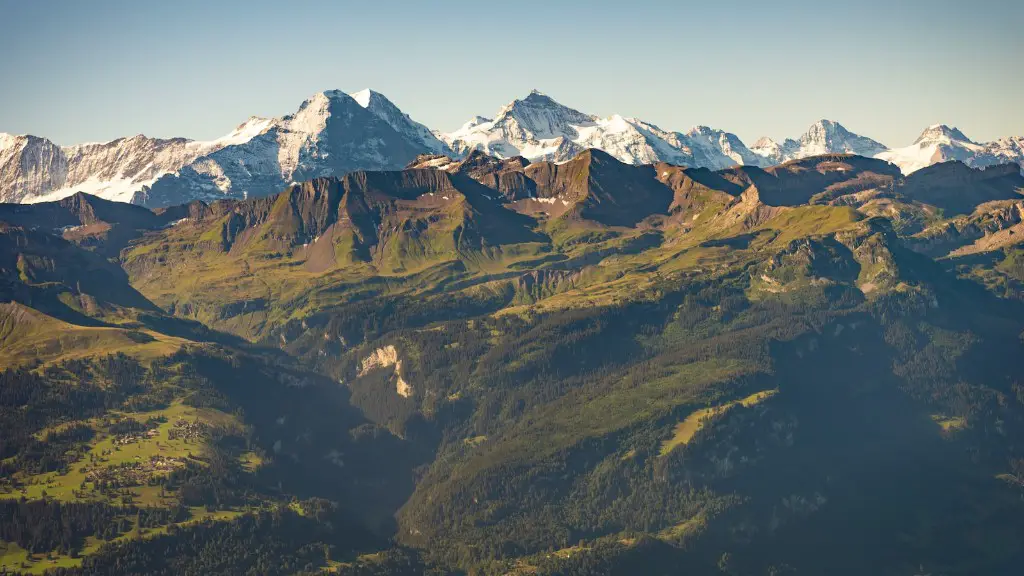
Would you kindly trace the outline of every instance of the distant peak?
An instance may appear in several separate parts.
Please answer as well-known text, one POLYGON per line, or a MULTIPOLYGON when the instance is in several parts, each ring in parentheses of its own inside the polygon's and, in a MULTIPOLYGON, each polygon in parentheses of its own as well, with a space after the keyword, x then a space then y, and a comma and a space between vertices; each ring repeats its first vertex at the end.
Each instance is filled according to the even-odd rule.
POLYGON ((584 122, 592 119, 592 117, 562 104, 556 101, 549 96, 534 90, 526 98, 514 100, 500 109, 495 121, 501 122, 508 118, 515 117, 519 123, 524 123, 536 134, 538 129, 549 137, 554 137, 548 133, 552 125, 576 122, 584 122))
POLYGON ((492 122, 492 119, 481 116, 478 115, 464 124, 459 130, 468 130, 482 124, 488 123, 492 122))
POLYGON ((799 140, 805 144, 814 143, 820 145, 830 145, 862 137, 849 131, 842 125, 837 122, 826 119, 821 119, 810 126, 809 128, 799 140))
POLYGON ((937 124, 927 127, 915 142, 916 144, 926 140, 946 139, 970 143, 972 142, 963 132, 956 128, 943 124, 937 124))
POLYGON ((778 146, 778 143, 770 137, 764 136, 755 141, 751 147, 752 148, 769 148, 778 146))
POLYGON ((809 132, 819 130, 827 133, 846 132, 848 131, 838 122, 826 119, 820 119, 811 126, 809 132))
POLYGON ((517 103, 526 103, 536 105, 550 105, 561 106, 556 101, 546 94, 535 89, 533 89, 526 97, 515 101, 511 104, 514 105, 517 103))

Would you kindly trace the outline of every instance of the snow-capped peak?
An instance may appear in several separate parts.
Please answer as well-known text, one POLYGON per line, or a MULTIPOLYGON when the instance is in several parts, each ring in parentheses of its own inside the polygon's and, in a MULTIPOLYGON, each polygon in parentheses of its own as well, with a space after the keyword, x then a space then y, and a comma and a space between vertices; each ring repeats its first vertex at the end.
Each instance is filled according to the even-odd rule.
POLYGON ((45 139, 3 137, 2 143, 25 141, 20 145, 0 149, 0 201, 42 201, 55 200, 82 191, 117 201, 141 200, 158 206, 197 198, 209 200, 224 196, 256 196, 273 192, 292 180, 335 174, 351 170, 400 168, 424 151, 444 153, 449 149, 423 126, 415 122, 378 93, 368 90, 357 94, 362 103, 341 90, 328 90, 311 95, 291 114, 278 118, 251 117, 225 136, 212 141, 193 141, 182 138, 156 139, 139 135, 107 142, 61 148, 45 139))
POLYGON ((766 136, 758 139, 750 148, 751 150, 756 152, 760 150, 780 150, 780 144, 771 138, 766 136))
POLYGON ((811 125, 800 140, 802 146, 822 150, 818 153, 830 153, 843 152, 870 156, 885 150, 885 146, 869 138, 863 137, 853 133, 837 122, 823 119, 811 125))
POLYGON ((958 129, 940 123, 926 128, 910 146, 888 150, 878 154, 877 157, 898 165, 903 173, 907 174, 939 162, 958 160, 972 166, 981 167, 1004 162, 1024 162, 1024 154, 1010 146, 1004 146, 1001 141, 984 144, 974 143, 958 129))
POLYGON ((0 150, 12 147, 18 143, 20 139, 25 136, 19 136, 7 133, 0 132, 0 150))
POLYGON ((598 118, 565 106, 536 89, 524 98, 515 100, 501 107, 493 120, 478 116, 466 123, 456 131, 440 136, 456 154, 465 154, 473 150, 479 150, 500 157, 508 157, 520 155, 533 159, 561 159, 562 155, 575 153, 577 147, 568 145, 581 139, 581 130, 595 127, 598 118))
POLYGON ((573 126, 593 122, 596 118, 563 105, 537 90, 533 90, 527 97, 515 100, 503 107, 494 121, 495 125, 500 125, 506 130, 528 139, 545 139, 561 137, 573 138, 576 134, 573 126))
POLYGON ((942 124, 935 124, 924 130, 914 143, 917 144, 927 141, 937 141, 941 140, 948 141, 956 141, 970 143, 974 143, 957 128, 942 124))
POLYGON ((841 153, 854 154, 871 157, 886 150, 885 146, 878 142, 851 132, 837 122, 825 118, 812 124, 798 140, 787 139, 781 144, 769 138, 764 137, 758 140, 751 149, 756 154, 763 158, 769 163, 779 163, 794 159, 823 154, 841 153))

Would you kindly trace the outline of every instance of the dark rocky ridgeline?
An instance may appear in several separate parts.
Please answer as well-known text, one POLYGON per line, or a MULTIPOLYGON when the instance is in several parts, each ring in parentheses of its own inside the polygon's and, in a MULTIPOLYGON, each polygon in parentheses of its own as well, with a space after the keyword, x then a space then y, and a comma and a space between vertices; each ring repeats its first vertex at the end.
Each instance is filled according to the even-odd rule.
POLYGON ((939 207, 944 210, 947 216, 970 213, 981 204, 992 201, 1024 199, 1024 178, 1021 174, 1021 167, 1015 164, 1003 164, 981 168, 973 168, 956 161, 950 161, 933 165, 914 172, 907 177, 901 191, 906 196, 914 200, 939 207))

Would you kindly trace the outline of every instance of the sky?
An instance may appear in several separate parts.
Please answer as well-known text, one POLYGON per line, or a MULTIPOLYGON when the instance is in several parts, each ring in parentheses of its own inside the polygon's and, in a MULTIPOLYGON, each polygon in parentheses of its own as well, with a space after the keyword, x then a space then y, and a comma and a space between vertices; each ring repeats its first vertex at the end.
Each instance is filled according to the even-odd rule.
POLYGON ((1013 0, 848 1, 732 0, 725 2, 561 0, 471 1, 174 0, 0 0, 0 132, 38 134, 63 145, 144 133, 149 136, 212 139, 227 133, 250 116, 279 116, 295 111, 304 99, 327 88, 352 92, 369 87, 381 92, 417 120, 436 130, 452 131, 475 115, 492 116, 500 106, 537 88, 566 105, 594 114, 634 116, 674 131, 701 124, 734 132, 749 144, 765 134, 776 139, 799 136, 814 121, 825 117, 890 146, 908 146, 925 127, 939 122, 958 127, 977 142, 1024 133, 1024 2, 1013 0))

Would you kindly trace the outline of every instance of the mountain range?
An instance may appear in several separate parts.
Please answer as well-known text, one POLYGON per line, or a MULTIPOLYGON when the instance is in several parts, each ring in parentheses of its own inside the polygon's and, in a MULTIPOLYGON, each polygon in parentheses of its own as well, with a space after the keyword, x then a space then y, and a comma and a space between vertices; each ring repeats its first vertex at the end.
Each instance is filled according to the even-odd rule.
MULTIPOLYGON (((233 179, 281 189, 247 198, 223 197, 152 208, 76 192, 59 200, 0 204, 0 572, 87 576, 118 574, 550 575, 864 575, 1015 576, 1024 560, 1024 233, 1024 175, 1011 163, 979 168, 948 160, 905 174, 891 161, 852 154, 818 154, 769 166, 685 167, 668 161, 624 162, 611 152, 589 147, 557 161, 456 149, 369 93, 314 97, 293 117, 245 123, 293 176, 247 174, 226 159, 260 165, 233 143, 206 154, 233 179), (404 167, 316 172, 316 161, 330 162, 344 140, 333 134, 282 147, 317 130, 325 109, 334 111, 324 130, 361 125, 408 157, 375 156, 404 167)), ((555 124, 538 113, 503 122, 503 135, 555 124)), ((833 145, 872 146, 833 127, 833 145)), ((158 145, 191 152, 207 144, 166 141, 158 145)), ((183 181, 199 173, 186 166, 170 176, 183 181)), ((815 137, 781 148, 811 150, 815 137)))
POLYGON ((503 106, 492 119, 478 116, 451 133, 439 133, 412 119, 383 95, 370 89, 351 94, 335 90, 316 94, 303 102, 295 113, 279 118, 250 118, 226 136, 208 142, 182 138, 158 139, 140 135, 104 142, 61 147, 40 136, 0 134, 0 202, 34 202, 60 199, 80 191, 108 199, 151 206, 168 206, 192 201, 266 196, 291 183, 353 171, 400 169, 421 154, 443 155, 458 159, 475 150, 495 157, 567 162, 588 148, 601 150, 622 162, 637 165, 663 163, 716 170, 738 165, 766 167, 819 154, 844 153, 877 157, 896 164, 906 174, 945 160, 957 160, 975 168, 1005 163, 1024 165, 1024 137, 1009 137, 986 143, 975 143, 959 130, 941 125, 928 127, 911 146, 891 149, 827 119, 815 123, 801 137, 778 142, 763 137, 748 148, 735 134, 701 125, 684 132, 669 131, 642 120, 615 115, 605 118, 572 109, 537 91, 503 106))

